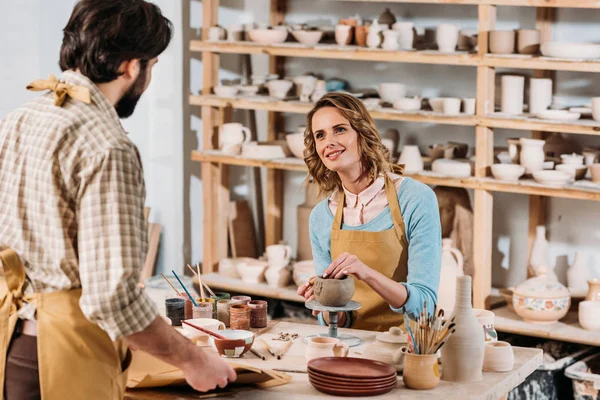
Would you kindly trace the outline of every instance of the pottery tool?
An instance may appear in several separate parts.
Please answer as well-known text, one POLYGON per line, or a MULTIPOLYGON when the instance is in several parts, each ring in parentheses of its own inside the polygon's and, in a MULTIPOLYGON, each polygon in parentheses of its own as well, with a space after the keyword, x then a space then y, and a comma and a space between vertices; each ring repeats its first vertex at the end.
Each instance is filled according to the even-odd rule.
POLYGON ((263 360, 266 360, 266 356, 263 355, 263 354, 256 350, 252 348, 250 348, 250 353, 251 351, 254 355, 263 360))
POLYGON ((272 349, 269 345, 264 339, 260 338, 259 339, 259 340, 265 347, 272 356, 276 356, 276 355, 272 349))
MULTIPOLYGON (((208 285, 204 282, 202 282, 202 286, 208 291, 211 296, 216 297, 215 293, 214 293, 208 285)), ((187 266, 194 275, 198 275, 198 274, 188 263, 187 266)))
POLYGON ((277 352, 277 359, 280 360, 281 358, 287 351, 291 346, 293 342, 294 341, 290 340, 277 352))
POLYGON ((171 287, 176 293, 179 297, 181 295, 174 286, 166 277, 162 272, 160 274, 164 279, 171 287))
POLYGON ((198 330, 204 333, 214 337, 221 340, 230 340, 227 338, 217 333, 213 332, 209 330, 183 320, 182 323, 198 330))
POLYGON ((191 301, 194 306, 197 307, 198 307, 198 305, 189 292, 180 279, 177 275, 173 269, 172 272, 180 284, 191 301))
POLYGON ((199 262, 197 265, 197 277, 198 277, 201 294, 201 298, 203 303, 205 302, 204 289, 202 283, 202 281, 199 268, 199 262))

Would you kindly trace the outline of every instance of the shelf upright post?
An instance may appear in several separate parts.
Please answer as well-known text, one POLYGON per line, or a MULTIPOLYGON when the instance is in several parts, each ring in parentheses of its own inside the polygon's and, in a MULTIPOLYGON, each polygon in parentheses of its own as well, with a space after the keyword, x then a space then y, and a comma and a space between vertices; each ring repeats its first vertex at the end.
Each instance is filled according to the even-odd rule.
MULTIPOLYGON (((473 305, 477 308, 489 308, 489 299, 491 288, 492 222, 493 214, 493 196, 491 191, 480 189, 474 189, 474 235, 473 252, 474 266, 473 289, 473 305)), ((480 64, 477 68, 477 104, 476 111, 479 118, 494 111, 494 99, 495 69, 480 64)), ((487 127, 478 125, 476 129, 476 155, 475 178, 483 178, 487 176, 494 157, 493 146, 493 130, 487 127)), ((496 6, 490 5, 478 5, 479 30, 478 39, 478 53, 481 58, 488 52, 488 41, 489 31, 493 30, 496 22, 496 6)))

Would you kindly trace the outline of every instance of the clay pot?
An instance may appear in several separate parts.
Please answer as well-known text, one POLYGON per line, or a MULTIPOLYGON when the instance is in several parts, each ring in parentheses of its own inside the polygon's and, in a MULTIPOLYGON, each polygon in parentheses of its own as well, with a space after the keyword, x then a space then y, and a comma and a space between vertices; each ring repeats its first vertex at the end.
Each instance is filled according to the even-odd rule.
POLYGON ((325 279, 321 277, 315 277, 314 292, 316 299, 321 305, 331 307, 341 307, 346 305, 353 297, 355 288, 353 277, 349 276, 340 279, 325 279))
POLYGON ((427 390, 432 389, 438 385, 440 380, 440 375, 437 358, 436 354, 427 355, 423 355, 408 353, 405 357, 403 375, 403 381, 406 387, 417 390, 427 390))
POLYGON ((515 31, 509 30, 498 30, 494 31, 489 31, 489 49, 491 53, 496 54, 510 54, 514 53, 515 49, 515 31))
POLYGON ((231 303, 232 305, 237 304, 247 305, 251 300, 251 298, 250 296, 238 295, 240 296, 235 296, 231 297, 231 303))
POLYGON ((352 42, 353 36, 353 27, 348 25, 338 25, 335 29, 335 40, 337 44, 341 46, 348 45, 352 42))
POLYGON ((307 362, 315 358, 328 357, 345 357, 348 355, 349 349, 348 345, 336 338, 326 337, 312 337, 308 339, 305 354, 305 358, 307 362))
POLYGON ((517 31, 517 50, 519 54, 538 54, 540 49, 540 42, 541 36, 539 30, 531 29, 522 29, 517 31))
POLYGON ((531 174, 534 172, 542 170, 545 158, 544 149, 544 140, 524 138, 520 138, 521 149, 520 156, 520 164, 524 166, 527 174, 531 174))
POLYGON ((570 292, 566 287, 556 280, 546 275, 542 275, 527 280, 515 288, 513 295, 513 306, 517 315, 521 316, 525 321, 538 324, 553 324, 565 316, 569 310, 571 299, 570 292))
POLYGON ((355 40, 357 45, 362 47, 366 46, 367 35, 369 27, 365 25, 362 25, 360 26, 355 27, 355 40))
POLYGON ((487 343, 486 342, 484 354, 483 371, 496 372, 503 372, 512 371, 514 364, 514 355, 512 347, 509 343, 502 341, 487 343))
POLYGON ((600 301, 600 279, 590 279, 589 281, 588 279, 589 290, 587 295, 585 299, 587 301, 600 301))
POLYGON ((591 177, 591 181, 596 183, 600 183, 600 163, 595 163, 589 166, 591 177))
POLYGON ((437 29, 436 34, 436 41, 440 52, 454 52, 456 48, 458 41, 458 34, 459 30, 458 26, 451 24, 440 24, 437 29))
POLYGON ((266 327, 267 323, 267 302, 263 300, 251 300, 248 305, 251 311, 250 320, 250 324, 251 328, 261 328, 266 327))
POLYGON ((250 329, 250 320, 251 310, 248 305, 239 304, 235 304, 230 306, 230 325, 231 329, 240 330, 246 330, 250 329))

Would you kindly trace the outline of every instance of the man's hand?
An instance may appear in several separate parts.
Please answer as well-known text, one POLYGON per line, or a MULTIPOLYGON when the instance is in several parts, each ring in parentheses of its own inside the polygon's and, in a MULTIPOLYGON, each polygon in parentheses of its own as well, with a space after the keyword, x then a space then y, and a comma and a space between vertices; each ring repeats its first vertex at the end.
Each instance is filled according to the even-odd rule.
POLYGON ((198 352, 191 357, 187 362, 183 364, 182 369, 187 382, 191 386, 195 389, 203 392, 215 389, 216 387, 223 388, 230 382, 235 381, 237 377, 235 372, 232 367, 227 364, 217 353, 198 348, 198 352))

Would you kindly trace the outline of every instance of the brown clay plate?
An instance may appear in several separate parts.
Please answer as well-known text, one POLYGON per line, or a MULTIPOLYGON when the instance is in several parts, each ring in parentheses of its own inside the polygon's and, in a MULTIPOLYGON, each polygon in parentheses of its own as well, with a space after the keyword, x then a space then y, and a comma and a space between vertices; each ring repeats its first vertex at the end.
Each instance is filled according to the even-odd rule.
POLYGON ((323 357, 310 360, 307 365, 308 369, 322 374, 350 378, 365 378, 369 379, 386 378, 397 375, 395 368, 382 362, 366 359, 351 357, 323 357))
POLYGON ((313 377, 322 380, 329 382, 334 382, 342 384, 355 384, 359 385, 376 384, 380 384, 390 382, 397 380, 397 376, 391 376, 386 378, 370 379, 350 378, 346 378, 328 375, 322 374, 311 370, 307 370, 308 374, 313 377))
POLYGON ((351 389, 340 387, 323 386, 311 381, 311 384, 319 391, 328 394, 339 396, 351 396, 355 397, 362 396, 370 396, 381 395, 389 392, 395 388, 397 384, 393 384, 385 387, 371 388, 365 390, 355 389, 351 389))
POLYGON ((324 386, 328 386, 352 388, 362 388, 366 389, 375 387, 384 386, 397 383, 397 378, 393 378, 386 381, 377 382, 365 381, 360 381, 352 383, 328 379, 320 378, 314 375, 309 374, 309 380, 313 381, 319 384, 324 386))

